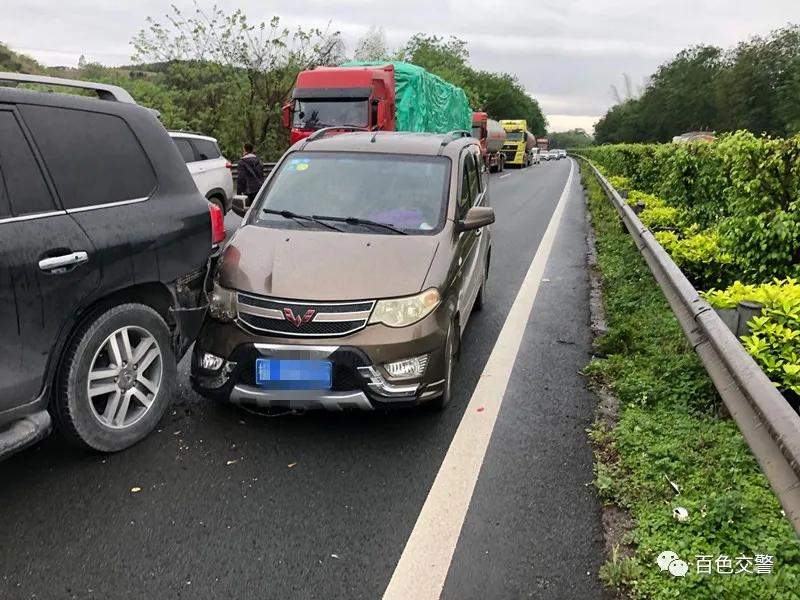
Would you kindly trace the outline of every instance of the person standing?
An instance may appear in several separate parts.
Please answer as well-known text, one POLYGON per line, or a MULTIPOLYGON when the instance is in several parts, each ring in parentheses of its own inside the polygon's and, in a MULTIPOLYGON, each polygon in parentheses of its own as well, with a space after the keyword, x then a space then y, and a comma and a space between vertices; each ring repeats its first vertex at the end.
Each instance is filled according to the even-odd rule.
POLYGON ((254 146, 250 143, 243 143, 243 155, 239 160, 237 166, 237 194, 247 196, 247 202, 246 207, 249 208, 263 183, 264 179, 262 162, 254 152, 254 146))

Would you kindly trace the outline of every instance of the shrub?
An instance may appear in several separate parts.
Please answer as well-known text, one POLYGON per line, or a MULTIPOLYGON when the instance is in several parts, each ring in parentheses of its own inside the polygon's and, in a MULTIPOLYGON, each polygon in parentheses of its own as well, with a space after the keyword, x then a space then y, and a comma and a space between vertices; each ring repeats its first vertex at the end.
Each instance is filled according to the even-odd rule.
POLYGON ((727 284, 734 279, 730 267, 733 262, 732 256, 721 248, 719 234, 714 230, 691 234, 683 239, 673 231, 663 231, 654 233, 657 241, 664 247, 688 278, 700 287, 710 287, 727 284))
POLYGON ((751 331, 750 335, 742 337, 743 345, 770 378, 780 389, 800 394, 800 285, 796 279, 789 278, 762 285, 747 285, 738 281, 724 290, 713 289, 702 294, 713 307, 720 308, 732 308, 742 301, 754 301, 764 305, 761 315, 752 318, 748 324, 751 331))

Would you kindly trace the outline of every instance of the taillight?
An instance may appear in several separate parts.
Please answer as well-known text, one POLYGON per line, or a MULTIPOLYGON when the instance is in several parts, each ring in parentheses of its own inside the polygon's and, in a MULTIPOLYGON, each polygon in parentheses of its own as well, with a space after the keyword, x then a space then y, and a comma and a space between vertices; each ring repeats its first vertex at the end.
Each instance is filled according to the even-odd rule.
POLYGON ((232 163, 228 162, 225 165, 226 168, 228 169, 232 169, 234 165, 232 163))
POLYGON ((226 236, 223 213, 220 207, 215 204, 209 203, 209 207, 211 220, 212 238, 212 245, 218 244, 224 241, 226 236))

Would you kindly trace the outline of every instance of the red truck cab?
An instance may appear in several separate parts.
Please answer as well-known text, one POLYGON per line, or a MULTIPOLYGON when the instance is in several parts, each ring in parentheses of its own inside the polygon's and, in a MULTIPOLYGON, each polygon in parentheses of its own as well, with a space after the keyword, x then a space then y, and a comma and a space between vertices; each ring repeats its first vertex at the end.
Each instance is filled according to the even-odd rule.
POLYGON ((283 125, 290 129, 290 142, 294 143, 309 136, 315 131, 324 127, 337 126, 353 126, 373 130, 395 130, 395 91, 394 68, 391 64, 373 67, 319 67, 301 72, 298 76, 290 101, 283 108, 283 125))

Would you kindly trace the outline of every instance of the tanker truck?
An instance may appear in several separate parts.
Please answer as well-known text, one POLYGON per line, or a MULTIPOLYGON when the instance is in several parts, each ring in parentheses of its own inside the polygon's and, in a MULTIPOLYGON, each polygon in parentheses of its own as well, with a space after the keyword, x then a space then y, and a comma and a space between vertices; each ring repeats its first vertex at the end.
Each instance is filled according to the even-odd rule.
POLYGON ((501 149, 505 156, 505 164, 517 166, 521 168, 529 166, 534 163, 533 154, 536 148, 535 137, 527 129, 527 124, 525 119, 519 120, 500 120, 500 124, 506 132, 506 140, 501 149))
POLYGON ((338 126, 371 130, 430 132, 444 133, 456 130, 470 131, 472 115, 466 95, 463 90, 418 66, 403 62, 362 62, 352 61, 337 67, 317 67, 298 74, 289 102, 283 107, 282 118, 284 126, 290 129, 291 144, 305 138, 318 129, 338 126))
POLYGON ((472 121, 472 133, 473 137, 479 140, 485 163, 491 172, 503 171, 505 164, 505 156, 501 150, 506 137, 506 133, 502 126, 496 121, 488 118, 488 114, 484 112, 473 112, 472 121))

